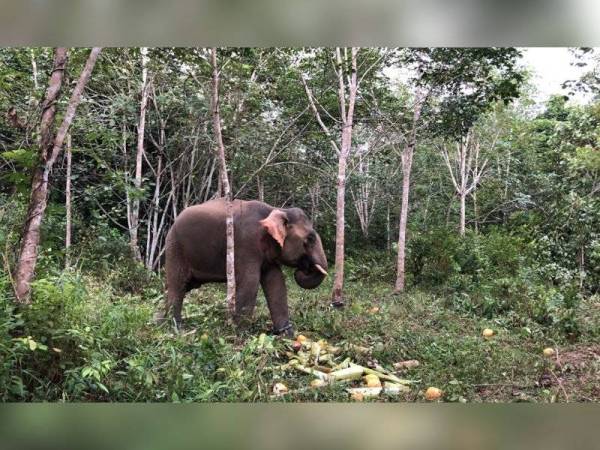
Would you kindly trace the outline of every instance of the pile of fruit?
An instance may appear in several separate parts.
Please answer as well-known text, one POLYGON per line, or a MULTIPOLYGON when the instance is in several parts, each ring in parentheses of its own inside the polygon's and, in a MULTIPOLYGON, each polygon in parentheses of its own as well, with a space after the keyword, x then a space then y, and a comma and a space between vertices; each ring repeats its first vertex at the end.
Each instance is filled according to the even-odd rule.
MULTIPOLYGON (((416 381, 402 379, 395 375, 394 372, 383 367, 375 360, 369 359, 367 365, 363 366, 355 363, 347 355, 351 354, 370 355, 372 349, 348 343, 338 347, 330 344, 324 340, 312 340, 300 334, 290 345, 290 351, 286 352, 289 362, 279 367, 286 371, 300 371, 315 377, 310 383, 310 388, 315 389, 336 383, 346 383, 350 385, 346 390, 354 400, 361 401, 366 398, 376 397, 383 393, 390 395, 397 395, 401 393, 410 391, 410 385, 417 383, 416 381)), ((290 393, 284 383, 276 383, 273 389, 274 396, 290 393)), ((418 366, 418 361, 406 361, 397 364, 396 370, 418 366)))

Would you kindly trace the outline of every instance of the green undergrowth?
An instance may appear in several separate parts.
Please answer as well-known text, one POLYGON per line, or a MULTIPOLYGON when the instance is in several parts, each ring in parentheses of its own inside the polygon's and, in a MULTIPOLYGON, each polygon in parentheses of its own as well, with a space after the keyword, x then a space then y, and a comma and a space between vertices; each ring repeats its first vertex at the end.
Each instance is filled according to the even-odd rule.
MULTIPOLYGON (((289 341, 268 335, 271 325, 264 298, 260 294, 254 322, 249 329, 239 333, 229 324, 224 303, 224 286, 214 285, 190 293, 185 302, 183 331, 176 333, 170 323, 157 326, 151 320, 162 299, 162 286, 158 277, 153 277, 136 293, 124 292, 118 276, 111 283, 95 277, 72 272, 66 272, 35 281, 32 307, 14 310, 8 279, 3 279, 0 325, 0 395, 2 401, 115 401, 190 402, 221 401, 230 402, 349 401, 343 385, 335 385, 317 390, 307 388, 312 378, 300 372, 282 371, 279 366, 288 361, 289 341), (284 382, 293 394, 274 398, 272 389, 275 382, 284 382)), ((588 385, 574 386, 565 394, 559 384, 542 381, 556 370, 550 361, 542 356, 542 348, 572 349, 580 345, 596 345, 599 341, 598 298, 590 297, 581 302, 574 313, 581 329, 575 342, 558 326, 550 326, 513 310, 486 316, 455 302, 452 297, 443 294, 414 290, 399 296, 391 294, 390 283, 357 278, 344 287, 348 305, 341 311, 329 307, 330 280, 318 289, 306 291, 294 286, 288 276, 291 315, 297 331, 316 339, 325 339, 333 344, 351 343, 372 348, 371 356, 348 354, 356 363, 367 364, 367 359, 374 359, 390 369, 395 361, 418 359, 420 366, 400 375, 417 382, 409 392, 396 397, 381 396, 377 401, 424 401, 422 391, 432 385, 444 390, 444 401, 474 402, 489 401, 527 401, 544 402, 598 398, 588 385), (493 328, 496 336, 486 340, 481 335, 482 328, 493 328)))

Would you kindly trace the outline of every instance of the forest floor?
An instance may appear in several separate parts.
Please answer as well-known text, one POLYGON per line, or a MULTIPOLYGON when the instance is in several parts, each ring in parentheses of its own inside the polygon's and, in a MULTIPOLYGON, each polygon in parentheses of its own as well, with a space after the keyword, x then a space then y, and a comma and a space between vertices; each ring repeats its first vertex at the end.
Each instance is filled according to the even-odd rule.
MULTIPOLYGON (((269 335, 271 324, 264 296, 260 292, 254 321, 250 328, 240 333, 228 323, 224 285, 210 285, 191 292, 184 302, 184 328, 177 333, 171 323, 156 325, 152 317, 163 301, 161 280, 146 284, 138 294, 125 294, 114 279, 101 279, 82 274, 71 278, 63 274, 53 281, 36 282, 37 297, 28 328, 12 332, 20 351, 20 366, 26 368, 15 376, 10 400, 59 401, 304 402, 353 401, 346 389, 361 385, 360 380, 311 388, 312 376, 287 365, 292 354, 292 340, 269 335), (284 383, 290 392, 277 397, 272 391, 276 383, 284 383), (32 340, 45 343, 46 350, 32 346, 32 340)), ((339 310, 329 306, 330 278, 316 290, 303 290, 288 281, 290 312, 297 333, 342 348, 338 361, 348 358, 364 367, 376 363, 389 370, 399 361, 418 360, 419 366, 396 373, 399 378, 412 381, 405 393, 385 394, 364 401, 425 402, 424 391, 430 386, 443 390, 442 402, 600 402, 600 297, 587 298, 576 309, 581 332, 577 339, 569 341, 556 327, 542 325, 509 311, 489 319, 454 304, 450 296, 414 290, 399 296, 392 295, 390 281, 362 281, 354 277, 345 284, 346 308, 339 310), (494 335, 487 339, 481 335, 484 328, 494 329, 494 335), (542 351, 550 346, 556 351, 552 357, 545 357, 542 351), (355 346, 368 348, 367 352, 357 352, 355 346)))
MULTIPOLYGON (((414 381, 408 392, 392 396, 381 395, 373 401, 424 401, 424 391, 431 386, 442 389, 444 402, 553 402, 600 401, 600 342, 583 333, 576 342, 568 342, 560 334, 534 323, 523 326, 523 320, 509 315, 487 319, 452 308, 444 297, 422 292, 413 292, 400 296, 391 295, 389 284, 350 282, 346 284, 347 306, 342 310, 330 308, 328 298, 328 285, 310 292, 290 285, 290 311, 297 332, 315 341, 323 338, 331 345, 351 344, 370 348, 368 355, 351 352, 341 355, 365 366, 375 359, 381 366, 392 369, 395 362, 418 359, 420 366, 397 373, 400 378, 414 381), (543 355, 542 350, 548 347, 555 348, 555 355, 549 358, 543 355), (494 337, 486 339, 481 334, 486 327, 494 330, 494 337)), ((349 401, 348 384, 341 383, 314 389, 309 388, 313 376, 291 369, 280 369, 289 359, 291 341, 268 337, 260 343, 256 336, 269 331, 271 324, 264 298, 260 294, 254 325, 240 335, 228 325, 222 286, 211 286, 190 293, 186 301, 184 330, 176 335, 168 325, 161 328, 162 338, 179 341, 184 345, 209 345, 217 361, 202 374, 206 381, 213 380, 209 395, 194 395, 180 400, 273 401, 349 401), (279 397, 272 395, 273 385, 278 382, 284 383, 291 393, 279 397)), ((598 299, 591 299, 589 305, 582 306, 589 329, 598 329, 598 299)), ((190 381, 196 374, 190 373, 190 381)))

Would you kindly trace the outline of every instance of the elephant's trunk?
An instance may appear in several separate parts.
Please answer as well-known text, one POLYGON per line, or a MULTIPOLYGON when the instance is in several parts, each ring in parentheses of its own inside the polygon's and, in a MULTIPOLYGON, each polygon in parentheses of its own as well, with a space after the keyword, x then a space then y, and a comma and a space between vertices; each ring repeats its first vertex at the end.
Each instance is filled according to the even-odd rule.
POLYGON ((305 289, 312 289, 318 287, 322 282, 327 274, 327 261, 321 243, 320 238, 317 238, 317 242, 312 252, 306 255, 302 258, 294 275, 295 280, 299 286, 305 289))
POLYGON ((294 272, 294 276, 295 280, 299 286, 305 289, 312 289, 318 287, 324 279, 325 275, 315 268, 306 272, 298 269, 294 272))

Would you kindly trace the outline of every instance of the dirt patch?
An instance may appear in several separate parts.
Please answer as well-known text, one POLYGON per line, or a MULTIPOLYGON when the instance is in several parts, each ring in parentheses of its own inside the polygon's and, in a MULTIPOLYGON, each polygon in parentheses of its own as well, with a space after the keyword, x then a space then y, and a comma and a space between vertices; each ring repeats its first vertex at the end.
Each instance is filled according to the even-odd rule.
POLYGON ((553 359, 552 363, 544 372, 540 378, 540 385, 551 389, 564 401, 591 401, 600 402, 600 344, 574 346, 557 352, 553 359))

